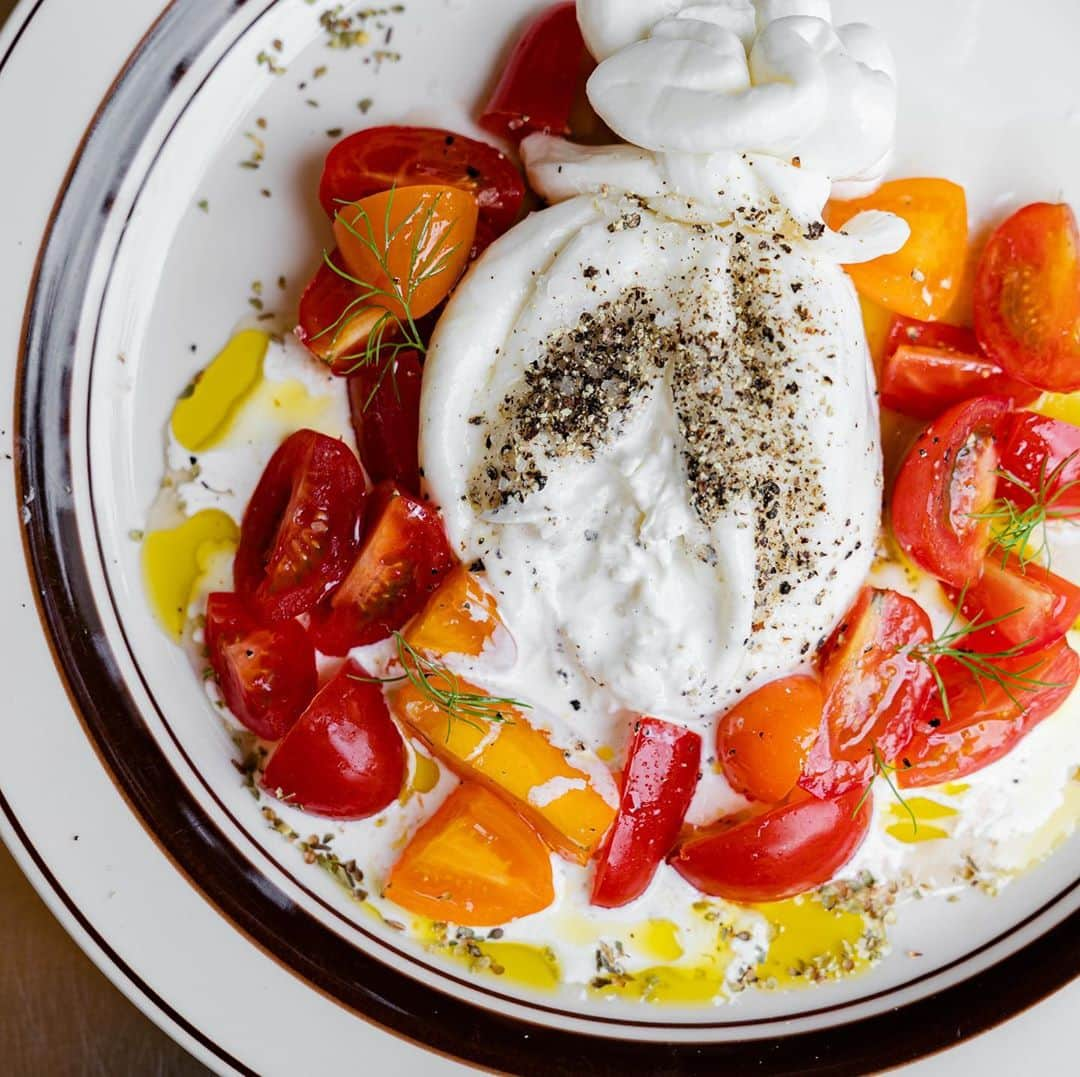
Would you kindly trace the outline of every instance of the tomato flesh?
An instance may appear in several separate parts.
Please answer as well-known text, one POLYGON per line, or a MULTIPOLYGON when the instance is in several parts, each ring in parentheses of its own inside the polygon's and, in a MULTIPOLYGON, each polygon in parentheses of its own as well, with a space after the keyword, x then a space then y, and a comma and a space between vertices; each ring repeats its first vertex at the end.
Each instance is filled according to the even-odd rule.
POLYGON ((694 731, 646 716, 638 721, 623 778, 619 810, 597 866, 592 893, 592 904, 607 908, 620 907, 640 896, 647 888, 661 862, 674 845, 699 779, 701 739, 694 731))
POLYGON ((915 601, 894 591, 865 588, 822 651, 822 684, 825 695, 820 734, 812 747, 798 785, 818 798, 829 798, 870 785, 880 762, 891 763, 903 750, 913 734, 915 722, 931 689, 932 674, 926 663, 911 653, 912 649, 933 640, 930 618, 915 601))
POLYGON ((310 630, 319 650, 328 655, 344 655, 354 647, 377 642, 399 629, 422 608, 429 594, 434 591, 454 563, 438 513, 430 506, 384 482, 373 495, 369 528, 360 552, 340 587, 313 611, 310 630))
POLYGON ((1005 419, 999 430, 1000 471, 1018 480, 1002 479, 998 493, 1023 509, 1033 504, 1033 494, 1043 494, 1050 512, 1059 516, 1069 516, 1080 512, 1080 428, 1068 422, 1029 412, 1018 412, 1005 419))
POLYGON ((1080 235, 1072 208, 1063 204, 1038 203, 1023 208, 999 226, 986 246, 978 266, 974 294, 975 329, 984 351, 998 361, 1007 373, 1050 391, 1070 392, 1080 388, 1080 235))
POLYGON ((1063 639, 1046 650, 1014 658, 994 660, 994 665, 1004 673, 1028 679, 1029 684, 1010 679, 1006 687, 984 678, 978 680, 966 669, 951 660, 939 663, 950 711, 946 717, 939 690, 935 687, 916 725, 915 735, 904 752, 896 773, 899 785, 910 789, 961 779, 1004 757, 1037 724, 1056 711, 1072 692, 1080 675, 1080 659, 1063 639))
POLYGON ((303 628, 294 619, 266 625, 253 613, 246 602, 236 594, 217 592, 208 597, 206 608, 205 639, 208 659, 229 710, 243 725, 263 739, 276 740, 288 732, 315 694, 318 684, 314 650, 303 628))
POLYGON ((906 554, 922 568, 946 583, 959 587, 978 577, 990 539, 990 520, 978 518, 990 508, 996 494, 998 458, 995 430, 1009 407, 1007 401, 990 397, 981 397, 956 405, 945 412, 918 437, 904 462, 897 477, 892 500, 892 526, 895 537, 906 554))
POLYGON ((370 479, 377 484, 387 479, 414 496, 420 492, 418 455, 419 413, 422 373, 417 352, 403 351, 383 364, 363 365, 349 380, 350 412, 362 463, 370 479))
POLYGON ((779 803, 790 793, 799 780, 811 748, 819 735, 824 703, 822 688, 817 679, 807 676, 791 676, 765 685, 741 701, 720 720, 717 732, 717 757, 732 789, 751 799, 766 803, 779 803))
POLYGON ((519 171, 506 155, 492 146, 443 129, 403 126, 383 126, 363 130, 338 142, 326 157, 318 198, 328 216, 333 218, 342 206, 394 188, 431 184, 453 186, 474 195, 482 226, 476 235, 487 244, 514 224, 520 213, 526 189, 519 171))
POLYGON ((675 870, 702 892, 744 904, 782 900, 812 890, 830 880, 853 856, 868 832, 872 811, 871 798, 855 791, 826 801, 811 797, 795 800, 730 826, 722 825, 688 839, 670 861, 675 870))
POLYGON ((858 213, 875 210, 892 213, 906 220, 911 229, 910 238, 900 251, 865 263, 846 267, 859 293, 891 311, 908 317, 936 321, 947 316, 958 295, 966 263, 968 230, 966 197, 964 189, 942 178, 891 180, 869 196, 854 201, 832 202, 826 207, 825 221, 832 229, 839 229, 858 213))
POLYGON ((457 787, 436 813, 419 828, 392 869, 385 890, 386 896, 408 911, 439 921, 468 926, 494 926, 542 910, 554 901, 554 892, 550 853, 536 832, 505 802, 482 786, 466 782, 457 787))
POLYGON ((405 747, 400 733, 390 716, 379 684, 372 682, 362 668, 350 661, 321 689, 274 752, 266 768, 262 783, 268 793, 308 812, 340 819, 361 819, 377 813, 391 804, 399 795, 405 776, 405 747))
POLYGON ((972 330, 942 323, 922 322, 896 315, 889 330, 879 384, 882 404, 904 414, 929 420, 935 418, 950 406, 977 396, 997 396, 1011 398, 1018 407, 1032 402, 1040 395, 1037 389, 1006 375, 999 364, 983 355, 972 330))
MULTIPOLYGON (((1009 649, 1017 654, 1027 654, 1044 649, 1067 633, 1080 616, 1080 588, 1034 561, 1024 564, 1013 554, 1004 561, 992 555, 986 559, 981 579, 964 592, 960 609, 970 623, 998 621, 984 630, 965 636, 964 647, 993 654, 1009 649)), ((953 600, 961 596, 954 592, 953 600)))
POLYGON ((558 3, 542 13, 531 23, 517 43, 497 85, 479 120, 480 126, 498 136, 517 142, 532 133, 539 132, 565 136, 571 134, 571 121, 576 99, 583 95, 584 83, 594 64, 586 48, 578 23, 575 2, 558 3))
POLYGON ((364 477, 355 455, 341 442, 311 430, 300 430, 286 439, 270 459, 245 511, 234 566, 235 587, 263 616, 272 620, 288 619, 309 611, 327 591, 344 577, 358 546, 358 525, 365 498, 364 477))

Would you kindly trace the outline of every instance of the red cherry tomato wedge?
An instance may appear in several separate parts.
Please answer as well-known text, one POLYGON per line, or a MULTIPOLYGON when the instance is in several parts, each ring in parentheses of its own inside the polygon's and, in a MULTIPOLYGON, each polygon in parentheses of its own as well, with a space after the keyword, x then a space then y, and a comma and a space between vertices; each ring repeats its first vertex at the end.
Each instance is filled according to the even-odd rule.
POLYGON ((1029 412, 1019 412, 1006 418, 999 428, 1000 471, 1017 480, 1003 479, 998 490, 999 496, 1006 498, 1022 509, 1031 506, 1037 497, 1045 504, 1050 516, 1065 517, 1080 513, 1080 427, 1060 420, 1029 412))
MULTIPOLYGON (((990 556, 986 560, 981 578, 964 592, 960 610, 970 623, 997 622, 965 637, 964 646, 977 652, 998 653, 1008 650, 1018 654, 1027 654, 1044 649, 1065 635, 1080 616, 1080 588, 1035 562, 1022 563, 1014 554, 1003 563, 1000 557, 990 556)), ((954 602, 961 596, 954 591, 951 596, 954 602)))
POLYGON ((998 361, 1008 374, 1054 392, 1070 392, 1080 388, 1080 234, 1074 213, 1068 205, 1039 203, 1021 209, 996 229, 979 261, 974 291, 975 330, 984 351, 998 361))
POLYGON ((592 904, 607 908, 620 907, 640 896, 647 888, 661 862, 675 843, 698 781, 702 739, 693 731, 650 717, 639 719, 623 778, 619 811, 600 857, 593 883, 592 904))
POLYGON ((790 676, 764 685, 742 700, 722 717, 717 730, 717 757, 731 788, 748 798, 766 803, 778 803, 785 799, 799 780, 811 748, 819 734, 824 703, 821 684, 814 677, 790 676))
MULTIPOLYGON (((345 376, 357 373, 367 366, 382 368, 400 348, 401 334, 399 323, 387 318, 384 309, 363 304, 365 291, 341 275, 347 271, 341 252, 335 249, 328 256, 341 272, 337 272, 324 262, 303 292, 300 302, 295 335, 314 357, 326 363, 336 375, 345 376), (380 345, 379 349, 368 349, 370 334, 379 332, 380 345)), ((416 328, 422 343, 427 344, 443 309, 441 305, 428 314, 416 319, 416 328)))
POLYGON ((370 479, 376 483, 388 480, 415 496, 419 494, 418 442, 419 432, 419 408, 422 374, 417 352, 403 351, 384 365, 366 365, 349 378, 349 394, 352 424, 355 432, 361 460, 370 479))
POLYGON ((263 739, 276 740, 286 734, 315 694, 318 684, 314 650, 302 626, 295 619, 266 625, 251 612, 246 602, 236 594, 219 592, 208 596, 206 608, 205 640, 208 658, 225 701, 233 715, 247 728, 263 739))
POLYGON ((831 798, 854 789, 864 789, 873 779, 880 758, 889 763, 900 754, 912 736, 915 722, 931 688, 932 674, 927 664, 911 653, 911 649, 931 641, 934 633, 928 616, 915 601, 894 591, 865 588, 822 651, 822 685, 826 696, 819 735, 811 750, 798 785, 818 798, 831 798))
POLYGON ((922 322, 896 315, 893 320, 887 339, 879 386, 883 405, 904 414, 931 420, 952 405, 977 396, 998 396, 1011 398, 1018 407, 1031 403, 1039 396, 1039 390, 1006 375, 1000 365, 982 354, 972 330, 940 323, 922 322))
POLYGON ((595 65, 585 46, 578 23, 575 2, 555 4, 531 23, 515 46, 505 69, 479 120, 480 126, 494 134, 516 142, 535 132, 563 135, 571 135, 571 119, 576 100, 583 92, 584 82, 595 65))
POLYGON ((350 661, 322 688, 274 752, 265 771, 262 783, 268 793, 308 812, 340 819, 362 819, 383 810, 398 797, 405 777, 405 750, 402 736, 390 716, 379 684, 372 682, 362 668, 350 661))
POLYGON ((752 903, 782 900, 811 890, 830 880, 852 857, 866 836, 872 815, 871 797, 855 791, 827 801, 810 797, 795 800, 733 825, 721 825, 687 839, 670 862, 675 869, 702 892, 736 902, 752 903))
POLYGON ((957 588, 978 577, 990 539, 990 519, 980 519, 996 498, 998 455, 994 432, 1009 406, 1005 400, 981 396, 948 409, 919 436, 902 465, 895 484, 892 503, 892 524, 895 537, 906 554, 926 571, 957 588))
POLYGON ((377 642, 401 627, 418 611, 454 563, 438 513, 430 506, 384 482, 373 494, 369 528, 361 550, 340 587, 314 610, 309 630, 319 650, 328 655, 344 655, 354 647, 377 642))
POLYGON ((900 787, 916 788, 960 779, 1005 756, 1036 725, 1057 710, 1073 690, 1080 675, 1080 659, 1063 639, 1044 651, 1018 657, 994 660, 994 665, 1006 676, 1005 685, 984 678, 976 679, 971 672, 954 662, 944 661, 939 663, 949 707, 946 715, 939 690, 935 688, 916 726, 915 734, 897 765, 897 779, 900 787))
POLYGON ((338 142, 326 157, 318 198, 331 220, 342 206, 394 188, 431 184, 453 186, 470 192, 476 199, 482 226, 477 233, 478 245, 491 242, 514 224, 520 213, 525 193, 524 181, 515 165, 497 148, 447 130, 405 126, 383 126, 363 130, 338 142))
POLYGON ((269 461, 245 511, 234 566, 235 589, 269 620, 289 619, 309 611, 327 591, 343 578, 357 550, 359 521, 365 498, 364 477, 355 455, 341 442, 311 430, 300 430, 285 440, 269 461))

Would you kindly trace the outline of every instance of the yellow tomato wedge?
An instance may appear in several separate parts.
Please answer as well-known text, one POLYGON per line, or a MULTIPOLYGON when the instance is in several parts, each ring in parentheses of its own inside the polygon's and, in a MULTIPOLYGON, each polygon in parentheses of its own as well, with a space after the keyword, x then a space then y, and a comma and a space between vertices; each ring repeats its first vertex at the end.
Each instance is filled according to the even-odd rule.
MULTIPOLYGON (((520 709, 506 706, 501 721, 470 715, 465 718, 453 717, 409 681, 393 691, 389 698, 394 713, 429 745, 432 752, 467 780, 477 781, 508 800, 534 827, 555 852, 575 862, 586 863, 599 846, 616 812, 596 791, 585 772, 569 764, 562 751, 551 744, 545 734, 532 727, 520 709)), ((485 694, 462 680, 460 692, 485 694)))
POLYGON ((477 226, 478 208, 474 196, 466 190, 445 186, 413 186, 395 188, 342 207, 338 212, 333 227, 336 242, 350 274, 372 293, 370 302, 400 319, 419 318, 433 310, 450 291, 467 266, 477 226))
POLYGON ((501 624, 494 599, 465 566, 459 565, 450 572, 431 596, 424 608, 408 626, 404 636, 409 645, 421 652, 439 654, 479 655, 501 624))
POLYGON ((554 897, 550 853, 535 831, 505 802, 478 784, 462 783, 431 818, 419 828, 392 869, 384 892, 388 898, 412 913, 465 926, 491 926, 540 911, 550 905, 554 897))
POLYGON ((940 320, 949 313, 959 293, 967 257, 968 229, 966 196, 963 188, 946 180, 926 178, 894 181, 883 185, 873 194, 859 200, 831 202, 826 208, 825 219, 831 229, 840 230, 856 214, 869 210, 889 212, 905 219, 911 228, 911 237, 901 250, 866 263, 846 267, 861 295, 895 313, 926 321, 940 320))

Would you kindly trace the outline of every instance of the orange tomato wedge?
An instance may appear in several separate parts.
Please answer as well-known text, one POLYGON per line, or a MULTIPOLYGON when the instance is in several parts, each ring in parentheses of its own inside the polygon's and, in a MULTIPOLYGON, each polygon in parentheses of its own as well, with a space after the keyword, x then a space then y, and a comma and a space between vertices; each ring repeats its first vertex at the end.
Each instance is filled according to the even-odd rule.
POLYGON ((419 318, 433 310, 450 291, 467 266, 477 226, 478 206, 471 192, 447 186, 411 186, 391 189, 339 208, 333 226, 337 246, 351 275, 372 293, 370 301, 400 319, 419 318))
POLYGON ((480 785, 465 783, 459 786, 428 821, 417 831, 390 872, 384 895, 412 913, 465 926, 492 926, 545 909, 554 899, 550 853, 538 836, 512 808, 480 785))
MULTIPOLYGON (((552 745, 545 734, 533 727, 519 709, 508 706, 504 708, 501 722, 482 717, 454 718, 409 681, 392 691, 389 702, 394 713, 415 733, 422 737, 432 752, 465 779, 481 783, 507 800, 528 820, 551 847, 566 859, 585 864, 597 850, 616 813, 594 788, 587 773, 571 765, 560 749, 552 745)), ((463 680, 459 686, 461 692, 485 694, 463 680)))
POLYGON ((417 651, 438 654, 479 655, 501 624, 493 596, 485 590, 466 566, 459 565, 450 572, 429 599, 425 607, 409 625, 405 633, 406 641, 417 651))
POLYGON ((946 180, 928 178, 893 181, 885 184, 872 194, 862 199, 829 203, 824 217, 831 229, 840 230, 856 214, 869 210, 889 212, 905 219, 911 228, 911 237, 901 250, 866 263, 846 267, 860 294, 894 313, 926 321, 940 320, 948 314, 959 292, 967 256, 968 232, 966 195, 963 188, 946 180))
POLYGON ((725 775, 734 789, 751 799, 767 803, 779 803, 790 793, 798 781, 811 748, 818 736, 824 702, 822 689, 817 679, 807 676, 791 676, 767 684, 741 701, 721 719, 717 733, 718 757, 725 775))

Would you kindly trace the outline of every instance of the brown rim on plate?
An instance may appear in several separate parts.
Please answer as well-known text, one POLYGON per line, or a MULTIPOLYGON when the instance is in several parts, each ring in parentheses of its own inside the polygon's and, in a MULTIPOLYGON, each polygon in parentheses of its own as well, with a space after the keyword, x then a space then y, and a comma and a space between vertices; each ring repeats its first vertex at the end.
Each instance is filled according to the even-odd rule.
MULTIPOLYGON (((1080 913, 1074 913, 1031 944, 977 976, 886 1014, 780 1038, 680 1045, 582 1034, 506 1017, 487 1006, 473 1006, 393 969, 343 939, 283 893, 243 858, 181 781, 128 692, 105 635, 78 539, 78 522, 64 487, 70 489, 74 446, 70 442, 70 414, 85 403, 72 399, 70 374, 88 277, 120 184, 159 110, 195 57, 246 0, 205 0, 199 5, 172 3, 140 43, 102 104, 62 186, 42 245, 27 307, 16 399, 18 492, 35 490, 40 509, 24 527, 24 545, 56 663, 88 736, 110 776, 157 844, 208 900, 265 952, 333 1000, 398 1035, 473 1063, 528 1073, 578 1069, 584 1064, 601 1072, 624 1072, 628 1066, 660 1073, 730 1066, 770 1073, 858 1073, 902 1063, 991 1027, 1071 980, 1080 966, 1080 913)), ((0 805, 49 884, 107 955, 148 999, 230 1066, 244 1068, 134 976, 74 906, 28 841, 6 801, 0 805)), ((608 1025, 663 1030, 665 1022, 612 1019, 608 1025)), ((1027 919, 1033 920, 1070 894, 1075 884, 1027 919)), ((710 1027, 746 1027, 771 1021, 717 1022, 710 1027)), ((243 33, 275 5, 263 2, 243 33)), ((502 1001, 506 996, 470 981, 469 986, 502 1001)), ((566 1012, 535 1005, 537 1019, 566 1012)), ((842 1012, 837 1005, 790 1016, 842 1012)), ((45 0, 39 0, 16 35, 15 42, 45 0)), ((993 946, 1022 925, 979 948, 993 946)), ((709 1024, 682 1027, 707 1032, 709 1024)), ((179 744, 155 702, 169 735, 179 744)))

